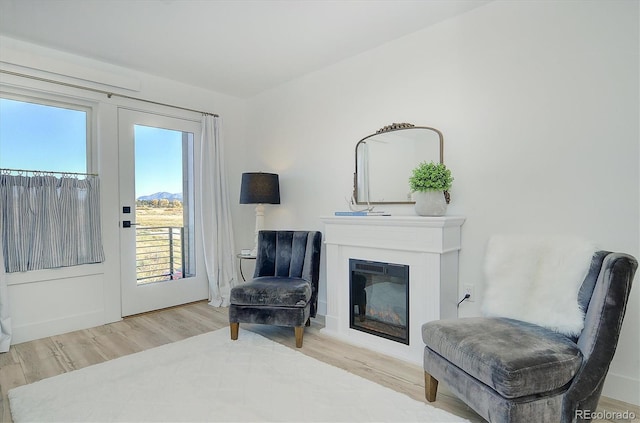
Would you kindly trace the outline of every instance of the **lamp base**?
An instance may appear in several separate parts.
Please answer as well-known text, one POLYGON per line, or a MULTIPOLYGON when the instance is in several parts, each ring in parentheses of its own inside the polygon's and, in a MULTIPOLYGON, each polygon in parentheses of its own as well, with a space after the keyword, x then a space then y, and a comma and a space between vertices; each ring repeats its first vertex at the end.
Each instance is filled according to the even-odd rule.
POLYGON ((255 229, 254 238, 254 247, 250 254, 253 256, 257 256, 258 242, 258 236, 260 231, 264 229, 264 211, 265 209, 263 204, 258 204, 255 209, 256 215, 255 229))

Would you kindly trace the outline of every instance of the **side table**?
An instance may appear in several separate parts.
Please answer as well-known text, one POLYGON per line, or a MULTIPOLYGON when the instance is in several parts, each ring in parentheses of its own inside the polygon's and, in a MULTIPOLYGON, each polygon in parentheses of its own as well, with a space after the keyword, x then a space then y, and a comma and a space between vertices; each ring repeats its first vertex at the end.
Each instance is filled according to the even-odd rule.
POLYGON ((245 281, 246 281, 244 274, 243 275, 242 264, 243 260, 256 260, 256 256, 243 254, 237 254, 237 258, 240 260, 239 265, 241 276, 244 282, 245 281))

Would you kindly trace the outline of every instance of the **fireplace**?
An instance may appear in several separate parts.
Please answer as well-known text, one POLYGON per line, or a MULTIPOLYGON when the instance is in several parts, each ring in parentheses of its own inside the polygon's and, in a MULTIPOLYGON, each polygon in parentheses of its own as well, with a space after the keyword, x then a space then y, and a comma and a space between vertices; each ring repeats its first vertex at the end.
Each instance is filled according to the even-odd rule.
POLYGON ((349 259, 350 276, 350 328, 409 345, 409 266, 400 264, 387 263, 356 259, 349 259))
POLYGON ((431 217, 409 216, 329 216, 321 218, 325 225, 324 239, 326 248, 326 301, 319 297, 319 314, 325 313, 325 326, 320 332, 347 342, 420 365, 423 359, 424 347, 421 331, 422 324, 432 320, 457 317, 458 285, 458 263, 461 229, 465 217, 455 216, 431 217), (379 291, 392 291, 393 295, 405 299, 395 301, 397 307, 406 307, 406 333, 396 332, 394 323, 382 321, 384 335, 371 333, 374 318, 368 309, 375 299, 377 305, 379 291), (402 274, 407 283, 405 292, 398 282, 397 276, 402 274), (354 275, 360 280, 359 285, 351 289, 350 282, 354 275), (388 279, 378 283, 384 271, 385 266, 388 279), (360 265, 356 268, 352 260, 360 261, 360 265), (367 305, 359 307, 365 296, 367 305), (359 315, 361 309, 365 311, 364 316, 359 315))

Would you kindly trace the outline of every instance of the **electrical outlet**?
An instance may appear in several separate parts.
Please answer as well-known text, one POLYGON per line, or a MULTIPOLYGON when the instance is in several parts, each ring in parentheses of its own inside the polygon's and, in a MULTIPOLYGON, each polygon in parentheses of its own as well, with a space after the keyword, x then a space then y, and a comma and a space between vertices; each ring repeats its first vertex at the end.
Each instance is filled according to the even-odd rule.
POLYGON ((474 285, 472 284, 464 284, 463 287, 463 297, 467 295, 468 293, 469 297, 470 298, 465 301, 473 302, 475 301, 474 292, 474 285))

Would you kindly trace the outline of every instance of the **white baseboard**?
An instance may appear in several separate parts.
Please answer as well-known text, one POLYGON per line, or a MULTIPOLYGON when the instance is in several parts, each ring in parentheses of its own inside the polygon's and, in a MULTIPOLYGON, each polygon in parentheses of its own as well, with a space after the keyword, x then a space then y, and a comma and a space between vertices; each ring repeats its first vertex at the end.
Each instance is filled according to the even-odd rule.
POLYGON ((602 394, 604 396, 638 406, 640 406, 640 380, 634 379, 630 377, 609 372, 606 378, 602 394))
POLYGON ((97 311, 70 316, 58 319, 45 321, 17 326, 12 326, 12 345, 20 343, 57 335, 69 332, 104 325, 104 310, 97 311))

